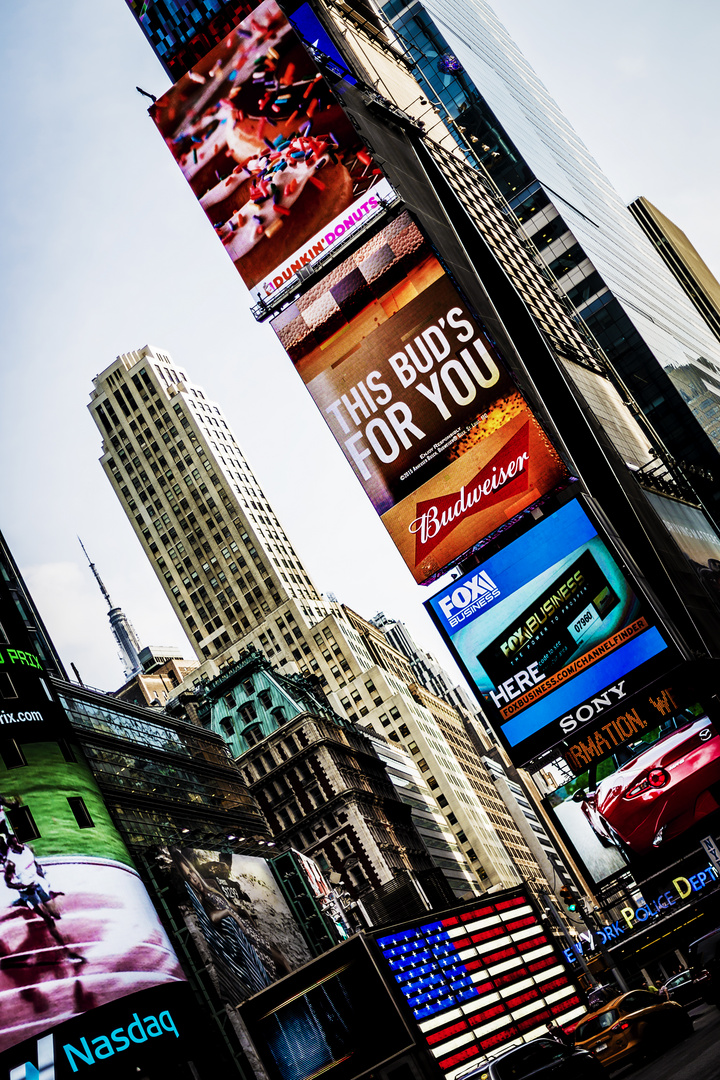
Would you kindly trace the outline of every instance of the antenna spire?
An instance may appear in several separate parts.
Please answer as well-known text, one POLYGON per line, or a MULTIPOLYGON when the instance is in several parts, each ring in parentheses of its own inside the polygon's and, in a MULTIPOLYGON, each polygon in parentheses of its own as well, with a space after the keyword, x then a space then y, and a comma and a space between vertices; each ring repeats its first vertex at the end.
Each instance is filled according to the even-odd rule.
POLYGON ((78 540, 88 562, 90 568, 98 584, 103 596, 107 602, 110 609, 112 609, 113 605, 108 592, 94 564, 91 560, 80 537, 78 536, 78 540))
POLYGON ((108 616, 126 678, 131 678, 143 670, 139 655, 142 647, 133 626, 120 608, 113 606, 110 596, 94 564, 91 560, 79 536, 78 540, 103 596, 107 602, 109 609, 108 616))

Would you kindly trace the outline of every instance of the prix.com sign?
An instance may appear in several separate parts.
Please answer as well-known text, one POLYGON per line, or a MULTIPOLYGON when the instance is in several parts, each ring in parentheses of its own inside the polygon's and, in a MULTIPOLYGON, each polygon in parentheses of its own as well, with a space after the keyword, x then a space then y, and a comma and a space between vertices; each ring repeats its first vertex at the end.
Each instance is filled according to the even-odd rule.
POLYGON ((597 931, 581 935, 581 940, 570 949, 564 950, 564 956, 570 963, 586 951, 593 951, 600 946, 611 944, 632 931, 639 929, 642 924, 665 913, 673 907, 718 881, 720 875, 714 865, 710 864, 689 877, 679 876, 673 879, 673 888, 665 891, 650 903, 637 908, 623 907, 619 919, 602 927, 597 931))

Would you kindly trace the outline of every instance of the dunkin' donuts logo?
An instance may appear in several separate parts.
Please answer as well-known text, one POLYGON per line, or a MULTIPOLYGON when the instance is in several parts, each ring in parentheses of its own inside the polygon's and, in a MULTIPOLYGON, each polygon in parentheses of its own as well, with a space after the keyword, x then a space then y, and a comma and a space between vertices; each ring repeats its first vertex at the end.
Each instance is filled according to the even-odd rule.
POLYGON ((456 492, 417 504, 418 515, 408 526, 409 531, 416 536, 416 549, 415 558, 417 565, 464 520, 489 508, 504 500, 521 494, 529 489, 529 420, 519 430, 499 452, 481 469, 469 483, 456 492))

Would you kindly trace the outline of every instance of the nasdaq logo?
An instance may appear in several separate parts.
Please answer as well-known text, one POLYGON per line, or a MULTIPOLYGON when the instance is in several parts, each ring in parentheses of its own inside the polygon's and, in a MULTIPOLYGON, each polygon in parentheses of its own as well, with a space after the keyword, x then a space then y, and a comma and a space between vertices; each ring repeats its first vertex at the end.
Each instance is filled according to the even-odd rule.
POLYGON ((49 1035, 37 1040, 37 1065, 27 1062, 10 1070, 9 1080, 55 1080, 54 1055, 54 1048, 53 1035, 49 1035))

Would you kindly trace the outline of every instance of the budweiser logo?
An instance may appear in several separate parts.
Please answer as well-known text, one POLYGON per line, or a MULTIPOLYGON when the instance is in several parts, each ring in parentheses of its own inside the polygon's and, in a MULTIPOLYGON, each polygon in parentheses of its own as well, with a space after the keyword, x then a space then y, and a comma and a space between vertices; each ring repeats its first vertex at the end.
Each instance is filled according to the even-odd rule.
POLYGON ((527 491, 529 486, 528 466, 529 462, 529 420, 519 430, 499 452, 476 475, 469 484, 463 486, 460 491, 428 501, 417 503, 418 516, 409 524, 409 531, 416 536, 416 565, 462 522, 470 516, 480 513, 505 500, 527 491))

